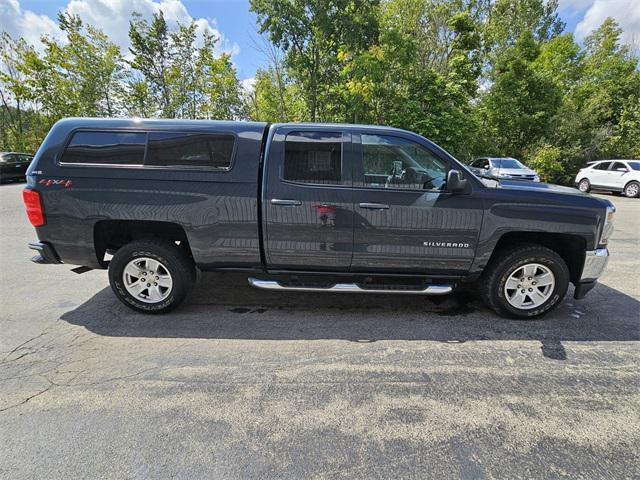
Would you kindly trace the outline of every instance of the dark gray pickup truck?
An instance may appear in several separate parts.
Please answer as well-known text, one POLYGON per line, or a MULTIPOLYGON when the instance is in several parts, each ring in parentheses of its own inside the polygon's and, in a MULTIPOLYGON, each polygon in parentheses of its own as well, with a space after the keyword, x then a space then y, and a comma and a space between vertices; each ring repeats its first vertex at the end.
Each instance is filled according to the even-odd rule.
POLYGON ((245 271, 253 287, 274 290, 445 295, 462 283, 471 283, 491 309, 504 316, 531 319, 559 305, 571 281, 575 286, 575 298, 582 298, 594 285, 608 261, 607 241, 612 231, 613 204, 568 188, 530 182, 506 181, 484 183, 448 153, 425 138, 403 130, 372 126, 333 124, 274 124, 239 122, 117 119, 64 119, 53 126, 27 172, 28 184, 23 194, 27 212, 40 240, 29 245, 39 252, 34 262, 80 265, 80 269, 109 269, 109 280, 117 297, 132 309, 149 313, 167 312, 183 301, 200 271, 245 271))

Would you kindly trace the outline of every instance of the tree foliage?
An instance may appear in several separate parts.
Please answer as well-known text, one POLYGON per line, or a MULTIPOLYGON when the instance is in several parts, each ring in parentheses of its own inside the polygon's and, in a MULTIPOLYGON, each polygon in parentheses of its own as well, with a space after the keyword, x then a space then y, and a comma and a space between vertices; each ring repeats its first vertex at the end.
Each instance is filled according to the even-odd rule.
POLYGON ((129 34, 131 41, 130 51, 132 58, 129 63, 133 70, 133 74, 129 84, 130 98, 142 116, 158 116, 168 118, 240 118, 243 114, 242 88, 229 54, 216 55, 215 49, 217 41, 210 33, 204 31, 199 47, 195 23, 184 25, 179 24, 174 31, 170 31, 161 11, 154 15, 150 24, 137 15, 131 20, 129 34))
POLYGON ((274 44, 285 52, 285 62, 291 77, 300 85, 302 94, 308 108, 308 117, 311 122, 329 116, 344 114, 337 99, 337 80, 339 76, 340 65, 337 59, 340 50, 345 49, 358 51, 368 46, 375 38, 377 32, 376 1, 346 0, 251 0, 251 9, 258 14, 259 33, 266 33, 274 44))

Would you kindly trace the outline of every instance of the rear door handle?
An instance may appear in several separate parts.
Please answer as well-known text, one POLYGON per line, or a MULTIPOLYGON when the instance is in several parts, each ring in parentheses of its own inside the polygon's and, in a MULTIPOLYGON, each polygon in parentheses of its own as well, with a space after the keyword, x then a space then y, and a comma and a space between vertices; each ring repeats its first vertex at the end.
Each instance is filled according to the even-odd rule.
POLYGON ((303 203, 302 202, 298 200, 284 199, 271 199, 271 204, 273 205, 288 206, 299 206, 303 203))
POLYGON ((377 203, 359 203, 359 207, 365 209, 373 209, 377 210, 382 209, 389 209, 389 205, 385 204, 377 203))

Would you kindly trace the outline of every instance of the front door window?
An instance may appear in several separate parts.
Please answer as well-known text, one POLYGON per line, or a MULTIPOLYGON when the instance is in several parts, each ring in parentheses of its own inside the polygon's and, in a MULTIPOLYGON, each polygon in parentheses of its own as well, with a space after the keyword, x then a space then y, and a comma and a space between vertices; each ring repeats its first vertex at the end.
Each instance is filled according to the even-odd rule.
POLYGON ((447 164, 419 144, 398 137, 368 134, 361 135, 362 155, 364 174, 362 186, 368 187, 419 190, 442 190, 446 187, 447 164))

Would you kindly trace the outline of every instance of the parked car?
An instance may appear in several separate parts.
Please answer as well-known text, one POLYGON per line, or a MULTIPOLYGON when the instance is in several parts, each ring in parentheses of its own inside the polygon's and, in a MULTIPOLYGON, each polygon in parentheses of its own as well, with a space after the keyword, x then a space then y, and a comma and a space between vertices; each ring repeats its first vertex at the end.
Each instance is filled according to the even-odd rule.
POLYGON ((33 155, 15 152, 0 152, 0 182, 20 180, 25 180, 26 170, 33 159, 33 155))
POLYGON ((540 178, 536 171, 529 168, 516 159, 508 157, 484 157, 474 160, 470 165, 471 170, 477 175, 483 178, 521 180, 539 182, 540 178))
POLYGON ((68 119, 57 122, 48 134, 28 172, 28 184, 23 193, 27 214, 40 239, 29 247, 39 252, 34 262, 80 265, 75 271, 108 268, 112 290, 123 303, 137 311, 155 314, 172 310, 185 298, 196 278, 196 271, 246 271, 250 285, 261 289, 287 291, 386 293, 439 295, 451 292, 458 284, 472 283, 490 308, 505 316, 531 319, 559 305, 571 281, 575 286, 574 298, 581 299, 595 284, 608 260, 607 241, 612 231, 613 203, 567 187, 508 180, 486 185, 443 149, 417 134, 393 128, 335 124, 267 124, 263 123, 171 120, 68 119))
POLYGON ((575 184, 579 190, 586 193, 593 189, 624 193, 626 197, 636 198, 640 196, 640 160, 601 160, 603 161, 590 162, 587 167, 581 169, 575 177, 575 184))

